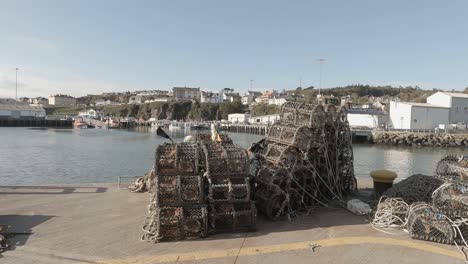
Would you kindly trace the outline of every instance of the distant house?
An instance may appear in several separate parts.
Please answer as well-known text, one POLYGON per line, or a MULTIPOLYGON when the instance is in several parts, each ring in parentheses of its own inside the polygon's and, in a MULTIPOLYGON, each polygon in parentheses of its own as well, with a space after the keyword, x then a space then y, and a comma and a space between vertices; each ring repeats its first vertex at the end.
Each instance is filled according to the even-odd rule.
POLYGON ((99 118, 104 117, 104 112, 102 111, 91 109, 83 111, 81 111, 79 112, 79 116, 87 118, 101 119, 99 118))
POLYGON ((173 95, 176 101, 183 100, 200 100, 200 88, 180 87, 173 87, 173 95))
POLYGON ((287 102, 302 102, 304 101, 304 97, 303 96, 288 94, 281 94, 283 95, 276 96, 276 95, 271 98, 268 100, 268 104, 272 105, 276 105, 280 106, 287 102))
POLYGON ((278 96, 278 92, 274 90, 272 91, 265 91, 261 96, 256 98, 255 101, 258 103, 268 104, 269 103, 269 99, 274 98, 272 97, 278 96))
POLYGON ((50 106, 51 105, 58 106, 72 106, 76 105, 76 100, 74 97, 67 95, 58 94, 56 95, 51 96, 48 98, 50 106))
POLYGON ((249 91, 245 93, 244 93, 241 98, 241 103, 244 105, 249 105, 255 102, 255 99, 261 96, 263 94, 260 92, 253 91, 249 91))
POLYGON ((222 103, 223 101, 223 99, 219 93, 210 92, 206 91, 201 91, 200 96, 200 102, 203 103, 222 103))
POLYGON ((49 104, 49 100, 47 98, 43 97, 37 97, 35 98, 31 98, 29 99, 29 103, 30 105, 39 106, 47 106, 49 104))
POLYGON ((228 114, 228 121, 232 123, 247 123, 251 115, 249 114, 237 113, 233 113, 235 114, 228 114))
POLYGON ((278 121, 279 121, 280 117, 278 114, 274 114, 272 115, 256 116, 250 117, 248 118, 248 122, 251 124, 273 124, 278 121))

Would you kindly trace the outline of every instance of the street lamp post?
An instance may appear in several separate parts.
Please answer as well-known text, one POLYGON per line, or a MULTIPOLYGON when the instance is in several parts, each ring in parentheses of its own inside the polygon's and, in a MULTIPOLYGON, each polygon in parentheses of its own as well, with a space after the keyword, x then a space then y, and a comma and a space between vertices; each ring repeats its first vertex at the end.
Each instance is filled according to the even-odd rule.
POLYGON ((254 79, 253 81, 251 78, 250 83, 250 90, 252 90, 253 86, 254 79))
POLYGON ((18 81, 18 72, 19 68, 15 68, 16 74, 16 83, 15 88, 16 86, 15 94, 15 98, 17 102, 18 100, 17 88, 18 86, 17 87, 18 81))
POLYGON ((323 64, 325 60, 326 59, 318 59, 318 60, 320 64, 320 69, 319 84, 319 95, 321 94, 322 82, 322 72, 323 64))

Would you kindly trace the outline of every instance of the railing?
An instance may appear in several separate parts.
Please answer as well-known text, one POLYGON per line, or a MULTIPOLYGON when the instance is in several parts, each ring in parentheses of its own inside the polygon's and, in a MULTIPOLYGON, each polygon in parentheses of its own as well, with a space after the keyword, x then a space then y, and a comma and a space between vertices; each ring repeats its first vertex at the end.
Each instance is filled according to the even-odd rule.
POLYGON ((118 176, 118 188, 120 189, 124 188, 128 188, 131 183, 132 183, 138 178, 142 176, 118 176), (126 183, 130 184, 128 185, 124 187, 122 187, 122 183, 126 183), (121 181, 126 179, 131 179, 127 181, 121 181))

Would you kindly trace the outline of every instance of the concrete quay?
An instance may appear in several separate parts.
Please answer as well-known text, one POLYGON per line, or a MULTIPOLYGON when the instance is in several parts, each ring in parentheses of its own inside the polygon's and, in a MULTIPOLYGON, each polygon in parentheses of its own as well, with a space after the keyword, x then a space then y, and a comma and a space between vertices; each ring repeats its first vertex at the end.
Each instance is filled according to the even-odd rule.
POLYGON ((408 235, 398 236, 388 235, 375 230, 370 226, 366 217, 357 216, 346 210, 337 208, 324 208, 289 221, 270 222, 259 218, 258 232, 214 235, 205 239, 154 244, 140 241, 142 223, 147 214, 148 194, 131 193, 124 189, 118 189, 116 185, 85 185, 81 186, 48 186, 0 187, 0 223, 11 225, 10 232, 31 232, 31 235, 21 235, 11 238, 12 249, 4 252, 0 258, 0 264, 20 264, 24 263, 47 264, 61 263, 142 264, 174 262, 199 263, 354 263, 464 263, 462 254, 453 246, 413 240, 408 235))

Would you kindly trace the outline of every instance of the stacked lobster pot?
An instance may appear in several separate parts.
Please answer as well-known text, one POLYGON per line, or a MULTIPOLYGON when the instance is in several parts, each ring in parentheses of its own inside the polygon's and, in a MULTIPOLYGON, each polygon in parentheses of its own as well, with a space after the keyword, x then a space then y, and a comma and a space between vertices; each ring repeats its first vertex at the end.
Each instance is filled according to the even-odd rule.
POLYGON ((251 200, 251 188, 248 176, 248 157, 246 151, 232 144, 231 140, 225 135, 221 136, 222 142, 213 142, 207 134, 199 134, 195 143, 182 143, 162 144, 156 149, 155 173, 150 186, 151 200, 149 208, 149 213, 143 228, 144 232, 143 240, 154 242, 179 240, 204 237, 208 234, 212 233, 246 231, 254 230, 256 222, 256 209, 254 204, 251 200))
POLYGON ((444 158, 437 164, 436 177, 446 182, 432 193, 432 205, 424 204, 410 211, 408 218, 408 229, 413 238, 449 244, 459 244, 463 243, 466 245, 464 238, 468 236, 468 156, 458 155, 460 156, 448 156, 444 158))
POLYGON ((151 192, 151 199, 149 209, 149 214, 143 228, 144 231, 143 240, 154 242, 172 240, 179 240, 206 236, 208 229, 208 216, 204 193, 204 181, 202 175, 200 175, 200 163, 201 155, 199 145, 195 143, 186 143, 168 144, 166 143, 159 146, 156 151, 155 174, 153 181, 151 192))
POLYGON ((353 162, 350 131, 345 109, 341 108, 337 111, 334 105, 329 105, 325 107, 318 105, 289 102, 282 107, 279 121, 271 126, 266 137, 254 145, 251 149, 255 156, 251 163, 251 168, 250 172, 256 180, 256 187, 255 198, 258 210, 270 218, 274 220, 285 214, 289 215, 317 204, 327 202, 335 198, 340 198, 343 193, 351 189, 355 184, 353 170, 353 162))
POLYGON ((209 205, 209 229, 210 233, 250 231, 255 229, 256 223, 256 210, 255 205, 251 199, 251 187, 248 175, 249 167, 248 156, 246 151, 230 143, 221 144, 217 142, 209 141, 205 141, 202 145, 206 163, 206 169, 204 176, 207 181, 207 201, 209 205))

